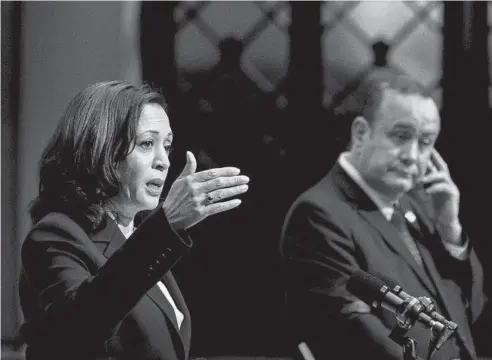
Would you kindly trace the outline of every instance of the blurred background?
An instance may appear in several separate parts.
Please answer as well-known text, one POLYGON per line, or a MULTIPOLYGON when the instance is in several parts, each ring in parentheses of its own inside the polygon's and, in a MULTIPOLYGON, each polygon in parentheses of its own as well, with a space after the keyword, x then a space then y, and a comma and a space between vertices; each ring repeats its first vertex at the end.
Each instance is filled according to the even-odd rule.
MULTIPOLYGON (((2 58, 2 111, 1 318, 2 357, 6 359, 22 358, 22 340, 16 335, 22 320, 17 297, 20 246, 31 225, 27 210, 29 202, 37 195, 37 162, 65 106, 78 91, 101 80, 124 79, 139 83, 145 81, 161 88, 169 104, 169 113, 177 145, 170 176, 171 180, 184 166, 184 150, 193 150, 201 169, 234 164, 251 178, 250 190, 237 210, 209 219, 192 230, 195 248, 174 270, 193 317, 192 355, 200 357, 234 355, 283 356, 286 352, 282 310, 283 298, 277 272, 277 245, 284 216, 294 198, 328 171, 348 141, 350 122, 359 105, 354 93, 361 80, 382 71, 404 72, 416 78, 441 107, 442 131, 437 147, 446 160, 462 193, 462 220, 475 243, 487 274, 487 293, 491 294, 492 250, 488 211, 492 200, 490 166, 492 88, 490 81, 492 5, 488 2, 395 1, 379 2, 332 1, 320 2, 266 1, 64 2, 1 2, 2 58)), ((482 347, 489 339, 479 325, 476 336, 482 347)))

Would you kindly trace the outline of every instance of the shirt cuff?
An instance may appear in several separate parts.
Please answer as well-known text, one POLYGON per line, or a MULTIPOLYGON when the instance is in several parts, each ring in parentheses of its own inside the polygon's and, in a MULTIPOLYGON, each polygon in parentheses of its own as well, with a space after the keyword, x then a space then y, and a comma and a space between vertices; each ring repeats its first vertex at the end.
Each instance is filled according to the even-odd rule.
POLYGON ((468 253, 469 243, 469 239, 466 239, 466 241, 464 245, 458 245, 452 244, 448 242, 443 242, 443 244, 446 249, 450 254, 453 257, 459 260, 467 260, 469 255, 468 253))

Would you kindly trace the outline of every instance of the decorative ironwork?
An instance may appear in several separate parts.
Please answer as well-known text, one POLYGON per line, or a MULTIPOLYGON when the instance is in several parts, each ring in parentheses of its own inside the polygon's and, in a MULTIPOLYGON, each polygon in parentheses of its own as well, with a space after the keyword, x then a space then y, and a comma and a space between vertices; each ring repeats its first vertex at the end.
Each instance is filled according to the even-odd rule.
POLYGON ((178 31, 176 35, 176 42, 178 73, 178 82, 183 101, 203 112, 253 110, 257 111, 267 108, 284 109, 287 105, 285 77, 288 63, 288 28, 290 20, 290 5, 286 2, 265 1, 261 2, 187 2, 178 2, 175 11, 175 20, 178 24, 178 31))
MULTIPOLYGON (((283 110, 289 105, 286 89, 286 72, 288 68, 289 48, 290 3, 278 1, 248 2, 211 2, 187 1, 177 3, 175 10, 175 20, 179 26, 176 36, 176 54, 178 69, 178 82, 183 103, 194 105, 201 112, 222 111, 227 105, 257 111, 268 109, 283 110), (239 96, 242 101, 233 100, 239 96)), ((406 73, 417 79, 440 106, 441 98, 442 1, 379 2, 327 1, 323 3, 320 21, 324 31, 322 38, 325 88, 323 98, 323 106, 330 111, 348 110, 357 105, 352 96, 361 80, 378 68, 385 67, 393 71, 406 73), (380 21, 383 16, 385 23, 381 26, 380 21)))
POLYGON ((322 24, 324 28, 322 42, 324 57, 325 89, 323 106, 336 113, 354 111, 359 105, 353 94, 361 81, 375 71, 383 67, 391 71, 408 74, 417 80, 434 98, 440 107, 442 35, 442 2, 426 1, 402 2, 325 2, 322 11, 322 24))

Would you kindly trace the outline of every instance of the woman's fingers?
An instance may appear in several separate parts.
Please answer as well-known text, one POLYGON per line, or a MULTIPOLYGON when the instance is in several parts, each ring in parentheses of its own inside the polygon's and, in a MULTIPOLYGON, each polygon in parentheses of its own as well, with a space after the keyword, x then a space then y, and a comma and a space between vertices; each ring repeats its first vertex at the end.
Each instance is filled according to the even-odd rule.
POLYGON ((237 176, 221 177, 216 178, 199 184, 198 189, 206 193, 212 192, 216 190, 248 184, 250 179, 247 176, 241 175, 237 176))
POLYGON ((168 195, 163 205, 168 217, 169 222, 177 228, 187 228, 194 225, 209 216, 235 208, 241 204, 241 200, 237 199, 229 199, 244 193, 248 191, 248 183, 250 179, 247 176, 239 175, 240 170, 234 167, 213 168, 197 173, 191 174, 179 179, 172 185, 168 195))
POLYGON ((239 175, 240 169, 233 167, 225 167, 221 168, 215 168, 199 172, 192 175, 195 181, 200 182, 205 182, 221 177, 229 177, 239 175))
POLYGON ((230 210, 237 207, 241 204, 241 200, 239 199, 234 199, 232 200, 211 204, 205 207, 204 214, 205 216, 209 216, 223 212, 230 210))
POLYGON ((240 186, 229 187, 229 188, 212 191, 206 194, 206 198, 208 202, 213 203, 221 201, 241 194, 246 192, 248 189, 248 185, 238 185, 240 186))

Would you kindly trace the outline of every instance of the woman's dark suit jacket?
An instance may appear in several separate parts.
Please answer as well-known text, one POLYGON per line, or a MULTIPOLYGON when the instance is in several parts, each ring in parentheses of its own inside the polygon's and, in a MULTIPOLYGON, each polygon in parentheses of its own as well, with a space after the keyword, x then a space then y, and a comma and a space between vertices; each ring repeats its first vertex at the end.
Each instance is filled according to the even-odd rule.
POLYGON ((60 213, 50 213, 33 227, 22 246, 22 270, 20 282, 20 300, 25 319, 21 331, 27 343, 26 360, 44 359, 82 359, 183 360, 188 358, 191 332, 189 313, 183 298, 170 272, 171 267, 191 248, 191 241, 185 236, 181 237, 171 228, 160 206, 140 225, 127 241, 114 221, 107 217, 105 226, 97 233, 89 235, 67 215, 60 213), (156 284, 159 280, 163 281, 180 311, 184 314, 184 320, 179 330, 172 307, 156 284))

